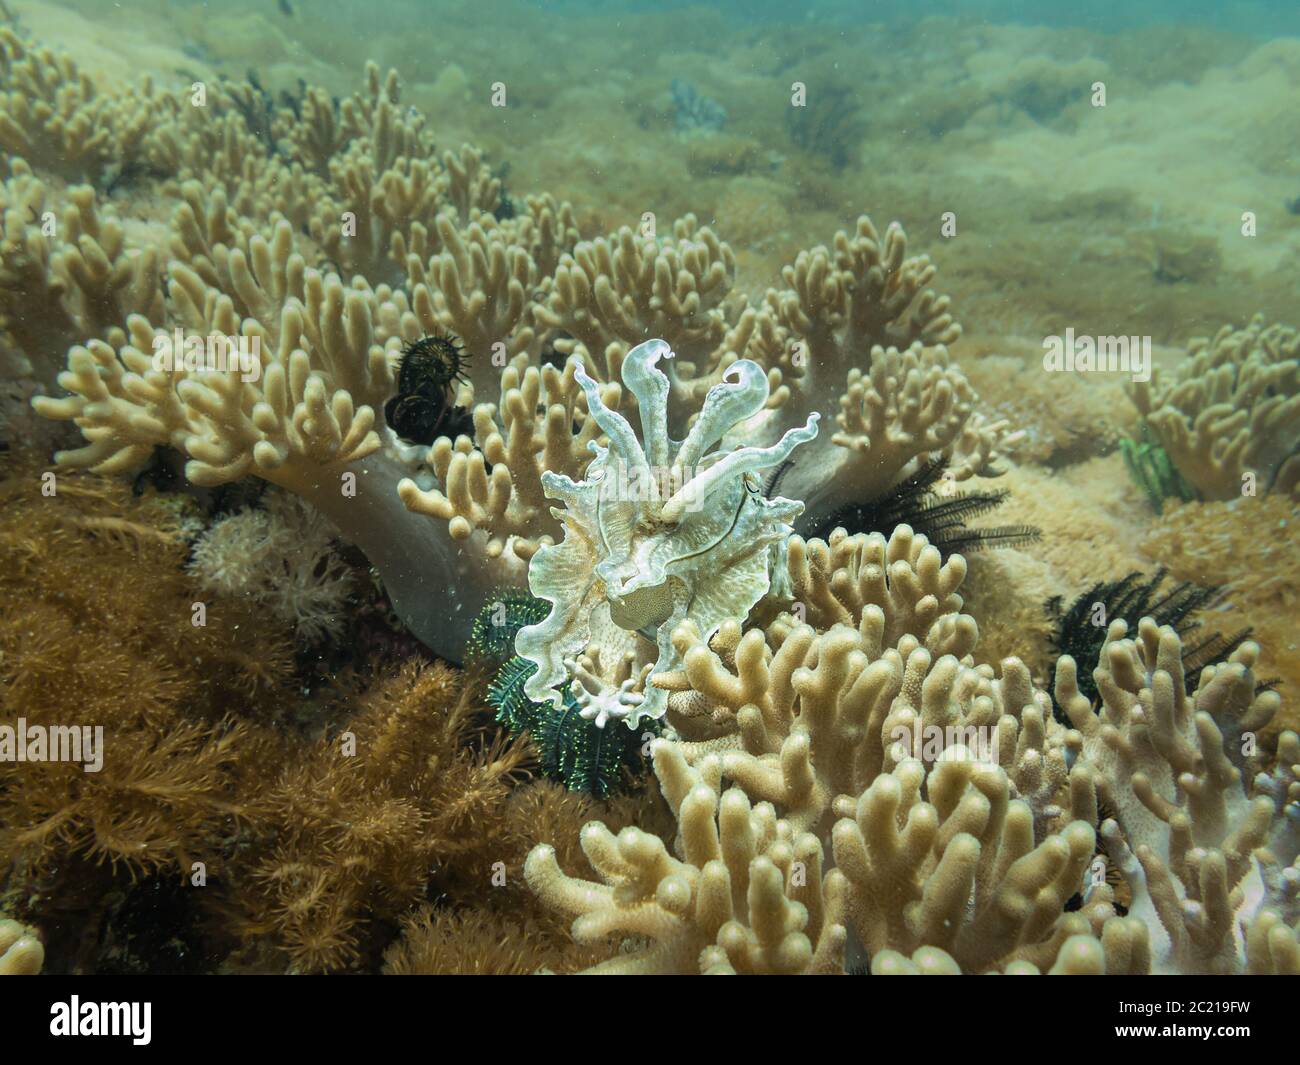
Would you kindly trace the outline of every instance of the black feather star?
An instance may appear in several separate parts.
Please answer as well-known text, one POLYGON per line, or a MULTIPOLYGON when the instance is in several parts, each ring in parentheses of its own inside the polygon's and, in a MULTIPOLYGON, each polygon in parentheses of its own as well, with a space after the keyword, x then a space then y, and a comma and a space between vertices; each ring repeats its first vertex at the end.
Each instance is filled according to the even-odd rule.
MULTIPOLYGON (((898 525, 906 524, 940 550, 944 556, 957 552, 967 553, 993 547, 1015 547, 1038 540, 1042 531, 1033 526, 1023 525, 970 528, 966 523, 970 519, 993 510, 1009 496, 1008 490, 968 492, 956 491, 944 477, 948 464, 947 458, 940 457, 930 461, 878 498, 841 507, 826 517, 798 529, 801 535, 825 538, 836 527, 844 527, 850 534, 860 532, 881 532, 887 534, 898 525)), ((769 482, 766 493, 775 491, 789 466, 788 462, 777 468, 769 482)))
MULTIPOLYGON (((1162 566, 1147 578, 1137 570, 1118 580, 1096 584, 1063 609, 1060 597, 1049 599, 1044 607, 1055 622, 1050 640, 1053 657, 1068 653, 1078 664, 1078 689, 1096 705, 1098 696, 1092 672, 1098 665, 1110 622, 1123 619, 1132 634, 1143 617, 1151 617, 1158 625, 1171 627, 1183 638, 1201 626, 1198 614, 1222 604, 1226 593, 1219 586, 1203 586, 1188 582, 1177 582, 1163 589, 1168 573, 1162 566)), ((1189 690, 1195 687, 1197 676, 1206 665, 1226 658, 1252 635, 1249 627, 1231 636, 1214 633, 1184 641, 1183 660, 1185 682, 1189 690)), ((1060 707, 1054 704, 1054 716, 1063 724, 1068 724, 1060 707)), ((1258 690, 1270 689, 1277 681, 1262 682, 1258 690)))

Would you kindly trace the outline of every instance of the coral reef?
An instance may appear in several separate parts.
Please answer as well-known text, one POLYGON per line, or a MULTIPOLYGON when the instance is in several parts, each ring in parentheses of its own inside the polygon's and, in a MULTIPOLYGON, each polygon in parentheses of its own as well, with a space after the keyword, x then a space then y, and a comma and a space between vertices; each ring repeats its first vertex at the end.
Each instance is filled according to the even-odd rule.
POLYGON ((188 519, 184 501, 151 493, 138 497, 120 481, 64 472, 45 482, 51 493, 41 492, 40 466, 21 454, 6 456, 0 488, 0 597, 17 608, 0 612, 0 715, 12 745, 18 732, 50 737, 46 755, 16 762, 11 749, 0 762, 0 891, 16 917, 28 919, 36 907, 61 967, 79 963, 86 943, 121 897, 113 885, 191 877, 197 863, 211 863, 255 806, 259 782, 276 760, 279 740, 260 725, 292 691, 292 632, 255 609, 238 602, 208 603, 184 573, 188 519))
POLYGON ((59 383, 72 394, 63 398, 36 397, 37 410, 50 417, 76 420, 89 440, 85 447, 57 455, 60 464, 116 473, 140 468, 158 445, 170 445, 187 456, 186 475, 193 483, 213 487, 253 473, 304 498, 363 549, 396 591, 405 591, 403 565, 417 572, 410 539, 383 533, 404 526, 427 548, 417 555, 426 566, 450 551, 427 524, 406 518, 394 485, 408 470, 402 446, 383 424, 380 412, 393 387, 393 362, 374 334, 381 301, 373 291, 345 290, 338 278, 305 269, 287 221, 278 222, 269 242, 259 234, 248 238, 247 251, 230 250, 224 283, 176 262, 171 266, 170 299, 190 317, 185 335, 239 337, 253 345, 254 355, 248 364, 234 359, 214 369, 186 362, 172 335, 139 316, 131 316, 126 344, 97 341, 73 349, 59 383), (262 317, 247 316, 255 306, 262 317))
POLYGON ((0 532, 0 588, 6 602, 24 606, 0 619, 0 706, 9 725, 99 725, 105 734, 101 769, 86 773, 78 762, 52 761, 32 767, 0 759, 0 854, 6 867, 71 884, 84 863, 109 863, 142 873, 187 867, 205 845, 223 835, 242 809, 235 787, 258 767, 259 746, 249 721, 266 712, 290 679, 290 641, 281 627, 244 603, 204 604, 182 570, 187 547, 176 512, 162 496, 134 499, 129 488, 111 480, 61 473, 52 495, 41 495, 32 464, 10 458, 0 488, 4 501, 0 532))
POLYGON ((221 83, 202 108, 183 97, 138 91, 158 114, 144 151, 180 194, 168 235, 123 253, 120 230, 89 189, 71 190, 78 219, 62 236, 93 269, 40 243, 27 209, 42 195, 15 160, 8 239, 30 245, 31 279, 16 294, 37 293, 49 306, 42 328, 61 322, 57 337, 14 341, 18 352, 70 350, 57 385, 69 394, 36 396, 41 415, 77 424, 87 444, 58 453, 59 464, 115 473, 137 471, 160 445, 182 453, 189 481, 206 487, 253 474, 302 497, 363 551, 383 577, 400 617, 433 650, 455 659, 490 585, 523 582, 527 560, 561 532, 543 500, 542 473, 582 474, 588 445, 602 438, 571 361, 601 383, 600 400, 613 409, 633 409, 638 401, 615 384, 630 346, 661 336, 679 356, 671 376, 673 397, 698 404, 742 356, 765 367, 770 414, 755 431, 764 445, 776 444, 779 409, 799 420, 840 400, 840 428, 789 474, 814 511, 846 492, 883 492, 929 455, 943 452, 958 479, 992 470, 1015 434, 975 411, 976 397, 940 345, 958 334, 946 301, 927 288, 935 269, 925 257, 908 257, 901 227, 880 236, 867 219, 786 268, 785 285, 752 301, 734 289, 734 254, 690 216, 674 224, 670 241, 624 228, 611 237, 579 243, 570 206, 531 196, 513 218, 498 218, 502 185, 473 146, 437 156, 420 118, 401 108, 398 78, 369 65, 365 89, 337 106, 311 87, 276 105, 258 85, 221 83), (468 376, 443 403, 469 411, 464 420, 436 418, 437 439, 404 441, 387 419, 409 432, 397 378, 402 349, 424 335, 451 331, 474 357, 468 376), (255 350, 240 366, 192 357, 191 348, 218 335, 255 350), (559 368, 534 362, 549 347, 571 360, 559 368), (446 586, 456 589, 448 610, 429 606, 446 586), (833 476, 810 476, 826 455, 834 455, 833 476))
MULTIPOLYGON (((879 568, 861 564, 821 571, 848 623, 799 625, 787 614, 766 629, 724 630, 711 647, 685 624, 674 634, 685 650, 686 670, 673 682, 681 739, 655 741, 654 769, 679 825, 672 855, 664 840, 639 830, 587 825, 580 843, 600 882, 563 875, 550 846, 538 846, 525 867, 530 885, 547 904, 574 915, 574 940, 592 945, 613 932, 631 940, 596 971, 811 973, 869 964, 873 972, 1293 972, 1300 957, 1284 868, 1296 858, 1296 735, 1283 733, 1274 759, 1235 756, 1239 738, 1256 734, 1277 711, 1277 695, 1255 693, 1253 643, 1204 671, 1196 690, 1185 690, 1179 636, 1146 618, 1131 641, 1122 622, 1113 622, 1097 678, 1104 706, 1099 716, 1078 690, 1073 660, 1061 658, 1054 691, 1073 728, 1052 721, 1051 701, 1014 657, 1000 671, 970 665, 975 623, 916 593, 936 580, 937 555, 899 558, 891 570, 901 599, 864 606, 855 627, 853 587, 881 588, 879 568), (1112 887, 1091 873, 1099 833, 1104 851, 1133 892, 1129 914, 1120 916, 1112 887), (1086 886, 1083 909, 1068 913, 1066 902, 1086 886), (929 607, 909 619, 906 602, 929 607)), ((945 581, 950 609, 960 609, 958 569, 945 581)), ((825 558, 832 546, 813 541, 808 550, 825 558)))
MULTIPOLYGON (((403 920, 436 902, 501 938, 526 921, 532 968, 568 969, 593 959, 568 947, 559 927, 531 904, 519 873, 536 831, 575 832, 593 812, 624 822, 645 815, 645 803, 596 807, 546 782, 523 783, 535 755, 526 740, 508 740, 490 727, 481 678, 413 659, 336 681, 310 700, 293 667, 294 624, 243 598, 208 601, 204 626, 191 623, 201 594, 185 566, 192 500, 149 492, 137 497, 119 480, 62 472, 52 497, 33 491, 38 467, 21 455, 6 457, 0 542, 0 591, 24 610, 4 612, 0 629, 0 715, 7 729, 97 724, 103 730, 102 762, 93 773, 77 762, 0 759, 0 897, 19 920, 39 919, 59 971, 159 971, 155 966, 270 972, 376 968, 403 920)), ((24 932, 7 964, 29 968, 40 944, 24 932)))
POLYGON ((510 75, 508 107, 478 99, 476 70, 503 45, 454 12, 440 27, 464 52, 430 70, 417 41, 386 31, 352 90, 315 19, 296 19, 294 36, 260 13, 200 17, 160 4, 187 44, 56 51, 0 27, 0 793, 0 972, 1300 974, 1300 764, 1294 527, 1300 480, 1300 341, 1283 317, 1298 246, 1284 210, 1286 109, 1237 124, 1220 152, 1171 142, 1172 96, 1284 99, 1300 80, 1300 53, 1284 41, 1225 55, 1179 31, 1177 57, 1134 63, 1153 38, 1089 36, 1085 59, 1050 30, 930 19, 917 28, 734 34, 716 12, 691 14, 720 60, 688 50, 640 62, 655 33, 680 34, 680 19, 629 12, 632 43, 566 38, 562 14, 510 28, 565 56, 510 75), (1040 374, 1037 335, 1111 322, 1122 304, 1129 330, 1176 337, 1263 307, 1248 325, 1157 353, 1150 382, 1040 374), (1147 107, 1126 111, 1122 151, 1152 166, 1128 185, 1089 82, 1138 65, 1147 107), (1261 206, 1261 241, 1222 241, 1201 200, 1163 178, 1174 164, 1232 201, 1261 206), (943 255, 944 280, 896 222, 877 228, 862 204, 884 204, 943 255), (983 336, 963 334, 947 291, 978 312, 983 336), (1097 165, 1048 174, 1066 145, 1097 165), (560 58, 600 73, 575 85, 560 58), (1005 526, 967 525, 996 506, 1005 526), (386 63, 415 58, 408 85, 386 63))
POLYGON ((485 736, 476 715, 478 695, 449 667, 408 662, 400 671, 363 693, 351 715, 336 722, 333 734, 297 751, 262 797, 262 808, 230 873, 244 886, 231 927, 250 944, 269 934, 295 971, 335 970, 356 963, 368 946, 372 922, 394 920, 425 897, 432 876, 436 892, 456 892, 458 877, 490 883, 492 861, 502 848, 500 812, 514 779, 529 756, 527 746, 485 736))

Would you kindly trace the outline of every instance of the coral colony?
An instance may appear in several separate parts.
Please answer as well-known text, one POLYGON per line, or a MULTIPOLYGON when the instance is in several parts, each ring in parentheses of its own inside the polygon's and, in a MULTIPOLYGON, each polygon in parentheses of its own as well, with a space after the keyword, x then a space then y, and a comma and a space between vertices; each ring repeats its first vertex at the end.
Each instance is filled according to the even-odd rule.
MULTIPOLYGON (((418 111, 401 105, 398 75, 369 64, 361 91, 340 101, 308 85, 287 105, 234 81, 207 86, 206 106, 152 86, 95 93, 72 60, 0 29, 3 248, 4 474, 0 484, 0 583, 29 614, 0 616, 3 708, 31 736, 58 724, 67 699, 106 734, 93 774, 74 759, 0 765, 0 844, 10 893, 67 906, 113 884, 169 884, 221 868, 210 911, 161 891, 180 968, 218 924, 228 967, 280 971, 715 973, 1300 973, 1300 737, 1281 723, 1285 697, 1260 678, 1262 646, 1241 636, 1192 671, 1182 612, 1105 617, 1092 635, 1057 634, 1080 659, 1031 643, 1044 595, 971 615, 963 515, 1025 494, 987 488, 1033 440, 982 400, 950 349, 962 335, 930 259, 867 218, 795 256, 763 293, 740 291, 733 248, 689 214, 660 232, 580 233, 570 204, 530 195, 505 212, 501 180, 474 147, 437 151, 418 111), (165 238, 140 243, 99 185, 111 167, 149 175, 170 203, 165 238), (306 651, 338 663, 337 675, 303 674, 306 651), (939 510, 964 481, 984 494, 939 510), (878 518, 911 508, 919 527, 878 518)), ((1175 371, 1150 366, 1149 344, 1117 360, 1164 479, 1186 485, 1184 506, 1265 505, 1300 486, 1300 332, 1259 320, 1194 343, 1175 371)), ((0 973, 37 971, 47 950, 90 965, 84 942, 38 936, 39 908, 0 923, 0 973)), ((726 112, 681 81, 673 89, 677 128, 720 129, 726 112)), ((993 529, 987 555, 1020 560, 1037 527, 993 529)))

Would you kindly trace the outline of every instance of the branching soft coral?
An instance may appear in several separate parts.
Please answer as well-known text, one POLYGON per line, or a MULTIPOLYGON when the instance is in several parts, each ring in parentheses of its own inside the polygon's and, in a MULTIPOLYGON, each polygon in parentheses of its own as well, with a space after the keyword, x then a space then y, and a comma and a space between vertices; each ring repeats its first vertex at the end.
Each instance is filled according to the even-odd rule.
MULTIPOLYGON (((459 661, 471 622, 492 586, 523 583, 526 562, 560 535, 540 480, 544 471, 579 477, 588 445, 606 443, 576 382, 580 365, 609 409, 631 415, 638 397, 617 385, 631 348, 660 336, 678 350, 669 377, 676 435, 685 437, 693 411, 747 358, 767 380, 764 408, 735 431, 748 445, 776 447, 784 425, 839 407, 840 432, 810 448, 787 477, 814 514, 893 484, 911 467, 940 452, 958 477, 995 470, 1008 427, 981 418, 974 395, 941 346, 958 335, 946 300, 928 288, 936 270, 925 256, 909 256, 898 226, 880 235, 866 219, 787 269, 784 288, 754 300, 735 290, 733 249, 689 215, 672 225, 670 238, 623 229, 609 237, 580 242, 571 207, 539 195, 505 218, 500 180, 473 146, 439 155, 419 113, 400 106, 400 79, 369 64, 364 90, 337 106, 321 91, 303 87, 293 113, 252 83, 215 85, 206 103, 146 86, 111 100, 115 135, 151 174, 177 177, 162 190, 180 196, 162 270, 154 247, 123 248, 119 224, 96 210, 87 190, 73 190, 65 251, 42 246, 25 216, 17 233, 32 276, 24 290, 53 310, 56 335, 33 340, 55 356, 72 343, 57 384, 69 394, 36 398, 39 414, 76 425, 87 443, 58 453, 59 465, 117 474, 138 471, 161 445, 182 453, 189 480, 210 487, 252 474, 297 494, 326 516, 375 566, 409 630, 444 657, 459 661), (407 445, 384 420, 401 348, 430 333, 451 331, 473 354, 469 377, 448 401, 471 411, 475 435, 407 445), (186 345, 218 335, 261 347, 252 370, 186 364, 173 341, 178 328, 186 345), (536 361, 556 351, 575 360, 561 369, 536 361)), ((37 190, 16 171, 12 210, 27 214, 37 190)))
MULTIPOLYGON (((1194 691, 1186 690, 1178 634, 1145 618, 1131 640, 1124 622, 1112 622, 1095 680, 1103 702, 1098 715, 1078 691, 1072 659, 1063 658, 1057 670, 1056 698, 1083 737, 1080 765, 1072 776, 1072 788, 1114 812, 1100 829, 1108 855, 1134 891, 1130 913, 1143 919, 1151 932, 1153 963, 1160 972, 1236 972, 1259 961, 1248 957, 1251 923, 1287 900, 1269 891, 1257 862, 1290 864, 1300 849, 1300 807, 1295 789, 1297 746, 1295 733, 1284 733, 1279 742, 1276 770, 1256 778, 1269 764, 1259 751, 1259 735, 1277 711, 1280 700, 1274 692, 1259 692, 1253 670, 1259 648, 1247 642, 1225 662, 1205 668, 1194 691)), ((1294 931, 1285 950, 1280 942, 1271 947, 1283 971, 1300 963, 1294 931)))
MULTIPOLYGON (((405 504, 413 511, 447 523, 452 539, 463 542, 477 533, 485 541, 488 558, 503 558, 519 576, 538 549, 561 535, 563 528, 552 512, 542 481, 545 472, 579 478, 591 460, 590 445, 603 437, 599 424, 589 416, 587 395, 578 382, 579 361, 571 358, 561 371, 552 366, 532 367, 517 358, 501 376, 502 399, 499 408, 481 403, 474 410, 475 440, 439 438, 430 450, 428 462, 441 487, 425 490, 412 478, 397 486, 405 504)), ((620 387, 611 384, 600 391, 602 401, 617 406, 620 387)), ((514 576, 509 568, 502 575, 514 576)))
POLYGON ((1243 330, 1225 326, 1213 338, 1194 341, 1174 374, 1167 380, 1156 368, 1151 381, 1132 384, 1130 393, 1135 405, 1179 472, 1207 500, 1224 500, 1267 492, 1294 493, 1300 485, 1300 331, 1278 324, 1268 325, 1260 314, 1243 330), (1246 477, 1253 477, 1254 489, 1247 492, 1246 477))
MULTIPOLYGON (((600 882, 566 877, 547 845, 534 849, 526 871, 542 901, 574 916, 573 937, 589 944, 614 931, 633 942, 599 971, 817 972, 869 964, 873 972, 1002 972, 1293 971, 1299 959, 1291 865, 1297 845, 1297 740, 1291 732, 1280 737, 1277 755, 1236 755, 1276 711, 1276 695, 1255 693, 1253 644, 1205 671, 1194 696, 1184 695, 1178 635, 1144 621, 1137 644, 1116 627, 1097 683, 1107 705, 1099 719, 1073 686, 1073 663, 1065 657, 1058 668, 1057 698, 1069 706, 1074 731, 1053 721, 1050 700, 1016 658, 1004 661, 1000 675, 949 654, 936 657, 921 640, 959 639, 965 625, 942 625, 933 612, 883 647, 891 605, 865 605, 855 628, 848 566, 826 579, 847 617, 823 631, 782 616, 763 629, 724 628, 711 644, 679 626, 685 667, 662 680, 672 689, 669 719, 681 738, 655 741, 655 772, 679 824, 674 850, 647 833, 589 825, 580 837, 600 882), (1113 888, 1095 877, 1099 812, 1105 810, 1099 835, 1133 894, 1130 916, 1120 916, 1113 888)), ((831 549, 812 541, 808 554, 826 559, 831 549)))
POLYGON ((878 780, 859 802, 857 819, 842 818, 835 827, 834 869, 828 869, 824 840, 780 818, 770 803, 753 804, 741 786, 719 793, 717 760, 707 759, 698 771, 689 768, 675 744, 656 742, 656 773, 679 819, 678 859, 671 856, 660 839, 632 828, 613 836, 602 824, 589 824, 581 836, 585 853, 608 887, 572 879, 561 873, 549 846, 536 847, 527 865, 528 882, 547 904, 578 914, 572 932, 579 943, 591 943, 615 932, 645 943, 598 966, 596 972, 814 973, 843 971, 849 926, 872 951, 936 942, 956 951, 967 966, 985 967, 1022 945, 1039 957, 1050 953, 1079 923, 1058 917, 1093 854, 1093 830, 1082 822, 1032 848, 1032 818, 1025 803, 1007 803, 1005 777, 990 769, 983 790, 971 781, 970 762, 941 762, 929 784, 937 806, 918 800, 925 771, 915 761, 878 780), (986 902, 972 913, 965 907, 979 869, 992 869, 986 902))
POLYGON ((8 154, 23 157, 70 180, 95 179, 115 149, 115 133, 110 122, 111 102, 98 95, 90 77, 81 71, 66 53, 61 55, 23 40, 8 28, 0 28, 0 143, 8 154))
POLYGON ((464 232, 457 230, 447 213, 439 216, 435 225, 441 250, 423 263, 415 253, 407 258, 408 284, 416 317, 425 331, 450 330, 462 337, 471 351, 493 354, 502 350, 510 357, 533 348, 536 336, 529 317, 536 306, 529 297, 541 281, 537 265, 521 238, 526 235, 511 223, 494 223, 489 217, 472 222, 464 232))
POLYGON ((48 391, 52 388, 63 355, 71 345, 93 337, 120 341, 129 314, 161 315, 163 303, 158 257, 155 249, 128 250, 122 223, 111 210, 103 209, 88 185, 66 190, 66 205, 55 205, 45 185, 22 158, 11 160, 12 175, 0 190, 0 214, 3 218, 3 232, 0 236, 0 343, 16 374, 31 378, 48 391))
MULTIPOLYGON (((936 553, 903 532, 891 548, 863 537, 835 539, 835 576, 823 572, 833 548, 817 541, 791 551, 794 586, 812 594, 814 617, 851 621, 820 633, 785 616, 764 632, 724 626, 711 648, 689 624, 674 632, 685 666, 660 680, 671 692, 669 717, 684 739, 655 745, 655 772, 679 820, 681 863, 668 856, 659 840, 625 831, 616 841, 594 825, 583 832, 584 847, 596 868, 617 889, 609 896, 563 877, 544 847, 530 858, 529 879, 544 900, 580 915, 573 929, 579 941, 615 929, 650 940, 645 950, 608 965, 677 971, 825 971, 842 967, 850 924, 856 930, 855 951, 920 945, 930 919, 923 913, 888 935, 871 931, 878 877, 897 885, 897 871, 852 861, 854 801, 892 771, 910 781, 906 794, 916 803, 931 772, 931 799, 950 830, 931 837, 936 853, 915 871, 900 903, 922 900, 930 873, 957 897, 967 858, 946 854, 958 831, 974 832, 991 856, 999 849, 1000 818, 1015 795, 1030 835, 1051 814, 1043 799, 1043 775, 1062 783, 1065 773, 1060 740, 1047 752, 1045 696, 1034 693, 1027 672, 1013 659, 1000 680, 947 654, 935 661, 920 640, 931 642, 936 652, 968 653, 975 643, 974 623, 957 615, 961 562, 943 573, 936 553), (911 740, 936 725, 950 737, 992 731, 1000 741, 992 764, 941 760, 911 740), (892 559, 890 581, 875 560, 892 559), (828 873, 833 835, 837 870, 828 873), (898 646, 881 648, 886 631, 898 646)), ((1056 857, 1063 846, 1080 876, 1093 852, 1092 830, 1085 824, 1034 860, 1023 876, 1054 883, 1060 905, 1076 888, 1056 857)), ((991 916, 968 931, 967 964, 991 964, 991 916)), ((1037 922, 1019 933, 1034 942, 1049 930, 1037 922)), ((993 891, 991 899, 1026 888, 1019 882, 993 891)))
MULTIPOLYGON (((650 338, 663 338, 687 363, 710 359, 726 328, 722 305, 734 282, 735 265, 733 251, 707 228, 699 228, 693 215, 674 222, 672 240, 662 242, 624 227, 611 237, 579 244, 560 264, 554 278, 551 298, 539 314, 541 325, 569 333, 591 359, 610 359, 610 345, 620 345, 622 352, 650 338)), ((575 350, 571 343, 561 351, 575 350)))
POLYGON ((580 244, 556 271, 549 301, 536 312, 539 325, 566 333, 559 350, 580 352, 589 370, 602 380, 615 380, 629 347, 649 337, 664 337, 682 359, 673 369, 673 391, 701 398, 738 357, 754 358, 768 371, 772 408, 789 405, 785 418, 831 407, 839 397, 841 433, 811 449, 792 474, 801 495, 815 511, 824 495, 852 491, 861 499, 886 490, 919 458, 935 454, 949 455, 956 479, 995 469, 1002 449, 1015 444, 1007 425, 974 415, 975 395, 942 348, 960 335, 946 300, 927 288, 936 269, 926 256, 908 257, 902 227, 891 226, 883 238, 864 215, 853 234, 837 233, 833 251, 820 247, 802 253, 784 271, 785 290, 772 289, 754 306, 733 290, 734 256, 729 247, 689 216, 674 223, 672 240, 658 241, 625 228, 609 239, 580 244), (829 478, 824 464, 829 458, 835 465, 829 478))
POLYGON ((127 341, 117 346, 98 340, 72 350, 60 383, 71 395, 38 398, 34 404, 44 416, 78 422, 87 445, 56 455, 59 465, 122 474, 139 469, 161 444, 187 455, 186 472, 191 482, 212 487, 252 473, 299 495, 330 518, 348 540, 359 545, 383 575, 397 605, 418 635, 456 658, 461 650, 457 629, 432 601, 455 566, 456 549, 444 529, 410 514, 397 496, 396 483, 413 469, 416 460, 383 423, 382 405, 393 391, 400 311, 383 289, 345 288, 337 277, 307 269, 284 220, 268 234, 228 229, 220 201, 211 216, 185 204, 177 213, 178 236, 190 259, 171 263, 170 299, 188 338, 218 334, 258 345, 251 373, 236 360, 216 369, 187 365, 171 334, 138 314, 129 318, 127 341))
POLYGON ((897 222, 888 228, 883 238, 869 218, 861 216, 853 233, 841 231, 835 235, 832 250, 820 245, 797 256, 794 263, 783 268, 786 291, 768 293, 767 304, 775 310, 782 326, 808 346, 809 364, 831 373, 843 373, 874 346, 905 348, 917 340, 927 345, 953 343, 962 333, 949 311, 950 301, 927 288, 938 272, 928 256, 907 256, 907 237, 897 222))
POLYGON ((672 746, 656 740, 654 755, 657 773, 679 823, 680 859, 670 855, 661 839, 631 826, 615 835, 597 821, 584 827, 581 838, 584 855, 606 883, 598 885, 563 875, 551 845, 539 846, 530 854, 525 872, 530 886, 547 905, 576 915, 572 933, 579 944, 598 944, 615 935, 641 942, 587 971, 605 974, 631 974, 739 971, 788 974, 833 970, 839 963, 846 931, 827 911, 823 892, 835 889, 822 883, 819 842, 808 834, 795 835, 766 802, 754 808, 741 790, 733 788, 721 796, 685 764, 672 746), (794 864, 804 867, 803 876, 790 877, 794 864))
POLYGON ((928 288, 937 271, 928 256, 909 256, 903 228, 893 223, 882 237, 869 218, 862 216, 853 232, 837 232, 831 250, 821 245, 798 255, 783 271, 784 289, 768 289, 751 328, 742 332, 775 362, 774 390, 788 394, 793 414, 838 405, 840 431, 812 450, 788 475, 788 489, 806 502, 810 521, 846 502, 869 500, 885 492, 929 457, 947 456, 954 479, 996 474, 1005 452, 1014 448, 1019 438, 1005 421, 988 419, 976 410, 977 397, 964 376, 950 361, 945 347, 961 335, 947 299, 928 288))
MULTIPOLYGON (((245 164, 226 175, 240 195, 232 205, 220 180, 184 180, 172 227, 164 310, 153 249, 127 260, 117 253, 115 222, 99 225, 89 201, 77 203, 83 234, 64 271, 28 216, 43 190, 19 174, 11 182, 15 239, 26 237, 33 254, 5 258, 8 267, 32 261, 33 284, 11 288, 29 304, 34 293, 59 314, 37 317, 67 326, 23 345, 58 355, 73 343, 59 385, 71 395, 37 399, 40 414, 77 423, 88 443, 58 455, 59 464, 121 474, 138 470, 161 444, 183 453, 189 480, 210 487, 251 473, 298 494, 326 514, 383 574, 396 606, 414 633, 451 658, 460 657, 464 634, 487 586, 523 572, 485 573, 488 545, 455 543, 445 525, 409 513, 395 491, 399 480, 416 473, 427 449, 404 446, 384 422, 383 404, 394 394, 398 349, 423 334, 447 327, 488 348, 500 340, 514 353, 531 346, 531 293, 541 280, 533 255, 550 265, 575 237, 570 209, 547 198, 532 198, 527 214, 500 224, 489 214, 495 189, 478 152, 447 153, 438 171, 429 151, 409 153, 428 139, 396 111, 396 75, 382 83, 372 67, 369 94, 344 105, 334 169, 340 196, 320 187, 319 176, 293 176, 250 135, 234 89, 218 91, 210 110, 182 105, 163 129, 179 146, 213 134, 212 124, 232 131, 221 143, 248 141, 245 164), (171 339, 178 327, 189 344, 215 334, 260 347, 252 366, 215 369, 187 364, 171 339), (390 252, 408 273, 409 292, 357 278, 347 287, 334 271, 353 266, 384 276, 375 264, 390 252), (359 227, 345 250, 334 242, 350 205, 359 227), (449 611, 433 604, 454 582, 460 592, 449 611), (336 259, 328 273, 308 267, 321 253, 336 259), (61 280, 64 273, 89 277, 78 289, 61 280), (462 207, 469 215, 457 227, 451 223, 462 207), (193 129, 196 111, 212 121, 193 129)), ((420 488, 433 489, 433 473, 419 473, 420 488)))

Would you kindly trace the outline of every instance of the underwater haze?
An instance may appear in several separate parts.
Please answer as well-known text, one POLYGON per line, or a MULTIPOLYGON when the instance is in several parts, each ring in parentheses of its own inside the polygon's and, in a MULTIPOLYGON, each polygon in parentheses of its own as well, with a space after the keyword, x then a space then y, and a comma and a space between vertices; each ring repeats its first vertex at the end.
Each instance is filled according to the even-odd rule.
POLYGON ((962 1, 432 3, 428 0, 0 0, 0 974, 895 974, 1300 975, 1300 17, 1293 3, 962 1))

